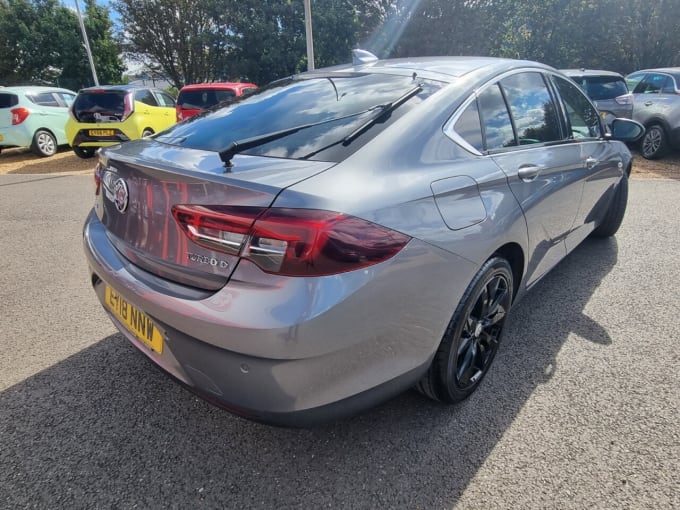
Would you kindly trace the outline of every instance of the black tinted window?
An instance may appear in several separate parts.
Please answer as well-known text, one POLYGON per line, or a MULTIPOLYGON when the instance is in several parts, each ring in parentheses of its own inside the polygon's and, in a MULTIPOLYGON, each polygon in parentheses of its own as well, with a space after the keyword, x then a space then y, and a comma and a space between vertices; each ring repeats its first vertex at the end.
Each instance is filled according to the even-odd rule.
POLYGON ((506 97, 514 123, 520 145, 561 140, 559 120, 557 115, 555 106, 541 73, 527 72, 513 75, 500 81, 500 83, 506 97))
POLYGON ((150 90, 144 89, 143 90, 139 90, 135 92, 135 100, 141 102, 150 106, 158 106, 157 102, 150 90))
POLYGON ((339 73, 332 75, 283 80, 244 96, 236 97, 224 107, 176 125, 157 137, 158 141, 205 150, 218 151, 225 149, 236 142, 310 124, 314 125, 245 151, 243 153, 289 158, 341 161, 382 129, 440 87, 438 82, 416 81, 410 76, 371 74, 339 73), (419 83, 423 89, 389 114, 382 116, 374 126, 358 135, 351 143, 343 143, 343 139, 380 113, 386 104, 415 89, 419 83))
POLYGON ((0 108, 9 108, 18 105, 18 96, 14 94, 8 93, 0 93, 0 108))
POLYGON ((182 91, 178 98, 178 103, 181 107, 189 109, 207 109, 231 98, 237 94, 232 90, 211 90, 192 90, 182 91))
POLYGON ((516 145, 516 142, 512 125, 505 101, 499 87, 496 84, 484 90, 479 96, 478 99, 484 133, 485 147, 488 150, 492 150, 516 145))
POLYGON ((570 138, 578 139, 583 138, 598 138, 601 134, 599 117, 598 113, 581 91, 577 87, 567 80, 557 77, 553 79, 563 101, 569 124, 570 134, 570 138))
POLYGON ((119 119, 124 115, 125 107, 124 99, 126 94, 125 91, 89 91, 79 93, 76 98, 73 107, 75 118, 81 122, 92 122, 114 118, 119 119))
POLYGON ((617 97, 628 93, 628 89, 623 78, 611 77, 585 77, 575 80, 589 97, 594 101, 613 99, 617 97))

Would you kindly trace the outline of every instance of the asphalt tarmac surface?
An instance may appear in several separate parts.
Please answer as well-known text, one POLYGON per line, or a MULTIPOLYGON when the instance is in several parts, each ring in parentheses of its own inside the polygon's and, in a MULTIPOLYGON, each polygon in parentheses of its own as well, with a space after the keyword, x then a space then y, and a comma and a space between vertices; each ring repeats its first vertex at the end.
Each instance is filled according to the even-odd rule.
POLYGON ((627 216, 618 235, 610 240, 584 242, 512 310, 504 341, 490 374, 476 393, 461 405, 447 408, 410 391, 357 417, 307 430, 275 428, 245 421, 203 402, 162 374, 115 331, 92 292, 81 243, 81 226, 92 201, 93 182, 90 175, 9 175, 0 177, 0 509, 155 508, 268 508, 445 509, 543 508, 662 509, 680 508, 680 254, 680 181, 633 179, 627 216))

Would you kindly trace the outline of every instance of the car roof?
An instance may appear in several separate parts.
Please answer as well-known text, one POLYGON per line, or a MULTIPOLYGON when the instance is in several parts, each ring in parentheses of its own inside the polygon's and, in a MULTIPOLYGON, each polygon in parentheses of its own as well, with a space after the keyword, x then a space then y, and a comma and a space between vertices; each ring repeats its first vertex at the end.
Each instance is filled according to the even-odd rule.
POLYGON ((628 74, 634 74, 644 72, 660 72, 664 73, 675 74, 680 73, 680 67, 666 67, 662 68, 655 68, 638 70, 630 73, 628 74))
POLYGON ((477 71, 482 71, 486 74, 496 74, 515 69, 528 67, 556 71, 552 67, 532 61, 509 59, 492 57, 453 56, 449 57, 420 57, 379 60, 363 64, 347 64, 308 72, 301 74, 310 77, 317 73, 322 75, 334 72, 367 72, 409 75, 415 72, 421 77, 444 81, 452 81, 452 78, 459 78, 477 71))
POLYGON ((590 69, 586 69, 583 68, 579 69, 561 69, 559 70, 568 76, 572 77, 576 76, 585 77, 594 76, 592 77, 601 76, 624 78, 621 74, 616 72, 604 70, 590 69))
POLYGON ((201 83, 186 85, 180 91, 199 89, 205 90, 206 89, 212 90, 235 89, 248 88, 257 87, 257 85, 251 83, 237 82, 211 82, 207 83, 201 83))
POLYGON ((84 88, 80 89, 79 93, 80 92, 107 91, 126 91, 143 90, 145 89, 157 91, 163 91, 155 87, 151 87, 135 85, 129 85, 121 84, 119 85, 101 85, 84 88))
POLYGON ((71 90, 63 88, 50 86, 33 86, 29 85, 27 86, 15 86, 1 87, 2 93, 20 93, 24 94, 32 92, 66 92, 70 93, 75 94, 75 92, 71 90))

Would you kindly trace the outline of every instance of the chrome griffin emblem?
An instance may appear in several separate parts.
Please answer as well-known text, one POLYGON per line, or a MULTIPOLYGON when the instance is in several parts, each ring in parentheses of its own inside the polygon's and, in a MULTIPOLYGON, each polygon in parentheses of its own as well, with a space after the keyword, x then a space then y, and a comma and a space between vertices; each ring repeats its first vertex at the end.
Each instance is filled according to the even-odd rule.
POLYGON ((114 183, 113 192, 113 201, 118 211, 122 213, 125 212, 128 206, 129 198, 129 193, 128 188, 126 182, 122 178, 118 178, 114 183))

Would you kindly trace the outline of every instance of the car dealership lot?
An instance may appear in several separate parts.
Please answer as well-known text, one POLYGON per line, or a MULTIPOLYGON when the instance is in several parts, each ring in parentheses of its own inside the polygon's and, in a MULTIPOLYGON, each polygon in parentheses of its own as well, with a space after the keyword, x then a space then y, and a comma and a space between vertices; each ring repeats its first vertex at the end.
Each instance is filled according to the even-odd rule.
POLYGON ((354 508, 670 508, 679 507, 680 415, 680 334, 677 322, 680 302, 676 288, 680 242, 677 215, 680 181, 632 179, 628 214, 616 239, 585 242, 515 307, 496 363, 477 393, 457 408, 434 404, 412 391, 358 417, 309 430, 278 429, 247 422, 206 404, 171 382, 131 347, 109 322, 90 288, 79 232, 92 200, 91 175, 0 175, 0 234, 3 238, 0 279, 3 314, 0 332, 0 508, 216 508, 314 508, 331 507, 354 508))

